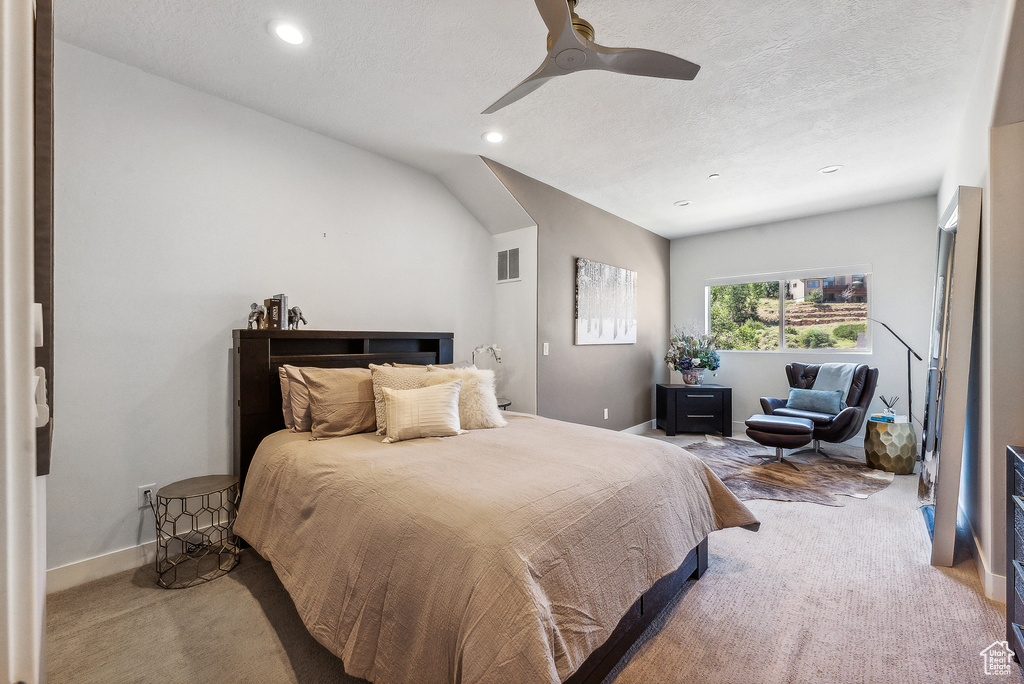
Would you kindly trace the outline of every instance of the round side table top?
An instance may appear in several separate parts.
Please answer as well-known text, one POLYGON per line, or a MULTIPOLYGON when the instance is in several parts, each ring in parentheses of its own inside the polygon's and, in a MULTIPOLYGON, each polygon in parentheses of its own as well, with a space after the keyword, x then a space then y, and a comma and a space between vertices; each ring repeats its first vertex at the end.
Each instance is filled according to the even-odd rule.
POLYGON ((232 475, 208 475, 183 480, 172 483, 161 488, 157 491, 156 496, 162 498, 183 498, 199 496, 224 490, 240 482, 238 476, 232 475))
POLYGON ((498 407, 503 410, 507 409, 512 403, 509 399, 502 397, 498 397, 497 400, 498 407))

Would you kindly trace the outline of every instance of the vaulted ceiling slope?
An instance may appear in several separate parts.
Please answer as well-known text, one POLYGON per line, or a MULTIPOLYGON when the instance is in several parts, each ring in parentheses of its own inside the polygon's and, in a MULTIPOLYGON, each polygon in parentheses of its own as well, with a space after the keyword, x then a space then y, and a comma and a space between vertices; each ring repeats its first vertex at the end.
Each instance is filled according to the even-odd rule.
POLYGON ((57 38, 144 70, 445 177, 465 175, 468 164, 482 170, 477 154, 486 156, 668 238, 925 194, 937 189, 991 17, 1007 0, 691 0, 581 0, 577 12, 595 27, 599 44, 650 48, 678 55, 703 66, 693 83, 587 71, 552 80, 531 95, 490 116, 479 113, 534 70, 546 54, 546 30, 533 0, 146 0, 60 0, 55 6, 57 38), (267 25, 273 19, 293 20, 309 34, 307 43, 294 49, 268 34, 267 25), (500 146, 483 142, 482 133, 500 130, 508 137, 500 146), (821 175, 819 168, 842 164, 839 174, 821 175))

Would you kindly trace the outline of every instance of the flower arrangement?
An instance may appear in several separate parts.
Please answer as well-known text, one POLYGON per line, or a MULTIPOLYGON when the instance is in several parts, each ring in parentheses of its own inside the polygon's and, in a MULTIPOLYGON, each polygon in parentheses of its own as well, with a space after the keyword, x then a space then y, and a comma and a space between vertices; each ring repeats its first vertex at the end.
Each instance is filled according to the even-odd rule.
POLYGON ((670 368, 683 372, 695 370, 705 370, 716 371, 720 366, 720 357, 715 348, 715 339, 713 335, 700 333, 690 334, 684 329, 677 327, 674 334, 670 339, 670 344, 665 360, 670 368))

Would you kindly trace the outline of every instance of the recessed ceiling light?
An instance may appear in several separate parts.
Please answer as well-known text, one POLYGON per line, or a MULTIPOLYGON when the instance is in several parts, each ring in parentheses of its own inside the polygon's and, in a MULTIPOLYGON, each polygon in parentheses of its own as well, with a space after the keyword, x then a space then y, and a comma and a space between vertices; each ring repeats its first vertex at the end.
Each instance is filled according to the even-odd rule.
POLYGON ((689 206, 692 202, 689 200, 681 200, 674 202, 674 206, 680 207, 684 207, 689 206))
POLYGON ((713 173, 709 175, 709 179, 715 180, 720 178, 720 174, 716 173, 713 173))
POLYGON ((504 134, 500 132, 496 131, 491 131, 483 134, 482 138, 486 141, 490 143, 501 143, 505 138, 504 134))
POLYGON ((844 167, 841 165, 833 165, 824 167, 818 170, 818 173, 823 174, 833 174, 837 172, 844 167))
POLYGON ((282 21, 276 20, 271 22, 268 26, 269 31, 274 35, 283 41, 292 45, 299 45, 306 41, 305 35, 302 30, 293 24, 282 21))

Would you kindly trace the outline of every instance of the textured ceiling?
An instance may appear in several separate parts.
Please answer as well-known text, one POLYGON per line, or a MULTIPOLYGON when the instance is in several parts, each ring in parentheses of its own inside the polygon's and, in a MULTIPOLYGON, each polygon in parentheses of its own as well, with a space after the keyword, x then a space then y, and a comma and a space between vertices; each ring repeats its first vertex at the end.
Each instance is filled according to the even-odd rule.
POLYGON ((993 10, 1007 0, 693 0, 581 0, 577 12, 595 26, 599 44, 657 49, 703 65, 695 82, 667 81, 590 71, 551 80, 535 93, 491 116, 478 113, 532 72, 544 58, 546 30, 532 0, 145 0, 60 0, 55 3, 57 38, 153 73, 448 178, 464 178, 486 156, 660 234, 675 237, 936 192, 993 10), (294 20, 311 35, 307 44, 293 49, 267 34, 266 23, 275 18, 294 20), (498 147, 481 141, 482 132, 499 129, 509 137, 498 147), (840 173, 825 177, 816 170, 832 163, 845 165, 840 173), (688 208, 672 206, 681 199, 694 201, 688 208))

